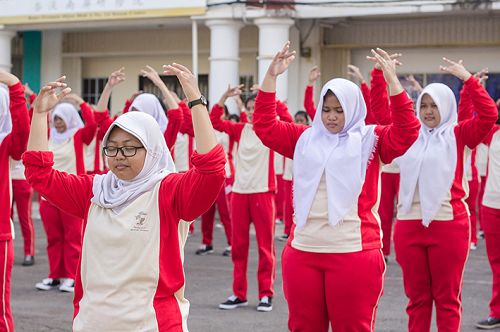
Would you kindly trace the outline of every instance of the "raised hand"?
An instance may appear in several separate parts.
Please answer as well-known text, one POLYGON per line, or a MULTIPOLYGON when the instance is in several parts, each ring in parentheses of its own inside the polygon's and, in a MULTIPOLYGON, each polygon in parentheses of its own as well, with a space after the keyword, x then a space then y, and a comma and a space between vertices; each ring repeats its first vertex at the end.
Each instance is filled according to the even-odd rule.
POLYGON ((108 86, 113 87, 121 83, 126 79, 125 73, 125 69, 126 68, 122 67, 118 70, 113 72, 109 75, 107 85, 110 85, 108 86))
POLYGON ((346 67, 348 67, 348 72, 347 74, 355 79, 359 80, 361 83, 364 82, 365 82, 365 80, 358 67, 355 66, 351 64, 350 64, 346 67))
POLYGON ((14 75, 2 69, 0 69, 0 83, 3 83, 7 85, 7 86, 11 86, 19 82, 19 79, 14 75))
POLYGON ((406 80, 412 85, 413 89, 419 93, 423 90, 422 86, 420 84, 411 73, 410 75, 406 76, 406 80))
POLYGON ((296 51, 290 52, 289 47, 290 49, 290 43, 288 40, 283 47, 274 57, 272 61, 267 70, 267 74, 273 77, 277 77, 278 76, 287 70, 290 64, 295 58, 296 51))
POLYGON ((83 103, 85 102, 80 96, 74 93, 69 93, 65 98, 65 100, 67 100, 73 103, 78 107, 79 106, 83 103))
POLYGON ((228 85, 228 88, 225 93, 226 97, 232 97, 243 94, 242 93, 242 89, 244 86, 244 84, 239 85, 234 87, 230 87, 232 86, 228 85))
POLYGON ((396 65, 401 64, 397 58, 391 57, 385 50, 378 48, 375 50, 371 49, 372 57, 368 56, 367 55, 367 59, 374 62, 383 71, 384 77, 389 87, 390 93, 391 96, 396 95, 403 91, 403 88, 400 83, 396 73, 396 65))
POLYGON ((67 87, 67 83, 63 83, 67 77, 63 76, 56 80, 48 83, 42 87, 34 103, 34 113, 46 113, 53 109, 57 104, 71 92, 71 88, 67 87), (58 89, 63 89, 61 90, 58 93, 58 89))
POLYGON ((177 63, 173 63, 170 65, 163 65, 164 74, 169 75, 173 75, 177 76, 182 87, 184 93, 189 101, 195 100, 201 97, 201 93, 198 86, 197 78, 193 75, 189 69, 182 65, 177 63))
POLYGON ((255 84, 252 85, 252 87, 250 87, 250 91, 253 93, 257 93, 260 89, 260 85, 255 83, 255 84))
POLYGON ((321 73, 318 66, 314 66, 310 69, 308 77, 308 85, 310 86, 314 84, 321 75, 321 73))
POLYGON ((458 78, 464 81, 468 80, 472 75, 463 65, 463 60, 459 60, 458 62, 453 61, 444 57, 443 56, 443 61, 444 61, 448 64, 445 66, 441 65, 440 70, 448 73, 453 75, 458 78))
POLYGON ((149 79, 156 85, 162 81, 158 73, 155 69, 148 65, 147 65, 142 69, 141 69, 140 73, 143 77, 147 77, 149 79))
POLYGON ((488 79, 488 75, 489 71, 488 68, 484 68, 474 74, 473 76, 482 84, 488 79))

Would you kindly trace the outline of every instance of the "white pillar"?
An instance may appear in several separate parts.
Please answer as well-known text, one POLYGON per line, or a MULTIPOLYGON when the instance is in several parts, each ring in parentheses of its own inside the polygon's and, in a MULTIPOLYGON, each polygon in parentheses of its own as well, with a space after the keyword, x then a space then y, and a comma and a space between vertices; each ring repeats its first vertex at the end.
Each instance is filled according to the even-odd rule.
POLYGON ((12 67, 11 56, 12 58, 11 51, 11 45, 12 39, 16 34, 15 32, 6 30, 2 30, 3 26, 0 26, 0 69, 6 70, 6 71, 10 72, 12 67))
MULTIPOLYGON (((289 39, 289 27, 294 24, 294 20, 287 18, 260 18, 253 21, 259 27, 259 54, 257 59, 258 61, 258 81, 260 85, 271 62, 274 56, 289 39)), ((278 78, 277 85, 277 97, 281 100, 286 100, 288 96, 288 74, 284 73, 278 78)))
POLYGON ((46 83, 54 80, 58 78, 62 75, 62 43, 63 35, 62 31, 43 31, 42 36, 42 45, 41 68, 41 81, 42 85, 46 83))
MULTIPOLYGON (((239 30, 244 26, 241 22, 230 20, 210 20, 205 23, 211 29, 210 46, 210 53, 209 94, 208 98, 212 106, 216 103, 227 89, 228 85, 234 86, 239 84, 239 30)), ((238 113, 238 109, 236 103, 230 97, 226 104, 231 113, 238 113)))
POLYGON ((72 90, 72 92, 82 97, 83 90, 82 89, 82 57, 69 57, 65 59, 64 57, 62 74, 67 76, 66 82, 72 90))
POLYGON ((198 26, 196 20, 193 20, 192 23, 192 71, 195 77, 198 77, 199 72, 198 67, 198 26))

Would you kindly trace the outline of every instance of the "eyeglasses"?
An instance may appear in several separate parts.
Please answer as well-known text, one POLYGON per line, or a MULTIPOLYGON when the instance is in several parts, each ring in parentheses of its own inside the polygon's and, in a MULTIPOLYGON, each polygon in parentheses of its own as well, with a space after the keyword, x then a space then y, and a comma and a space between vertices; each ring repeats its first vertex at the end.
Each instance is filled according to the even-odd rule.
POLYGON ((115 157, 117 156, 119 151, 121 152, 124 157, 132 157, 136 155, 138 149, 144 149, 144 147, 143 146, 139 147, 129 146, 125 146, 121 147, 104 147, 103 150, 104 154, 109 157, 115 157))

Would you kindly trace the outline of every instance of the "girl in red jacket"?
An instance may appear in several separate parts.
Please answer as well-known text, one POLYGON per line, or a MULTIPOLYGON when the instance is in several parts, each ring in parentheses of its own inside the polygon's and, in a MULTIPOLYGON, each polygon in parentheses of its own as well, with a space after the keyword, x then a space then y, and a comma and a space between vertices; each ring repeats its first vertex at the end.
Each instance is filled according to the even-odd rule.
MULTIPOLYGON (((183 174, 175 173, 173 163, 158 123, 150 115, 139 112, 130 112, 119 117, 109 129, 103 139, 105 153, 111 170, 102 175, 75 175, 53 170, 53 154, 49 152, 46 137, 45 113, 67 92, 67 87, 59 94, 54 93, 56 88, 66 86, 60 81, 50 83, 42 89, 36 102, 28 149, 23 158, 28 181, 55 205, 84 220, 84 238, 81 258, 76 277, 73 331, 149 331, 172 332, 187 331, 187 317, 190 303, 184 298, 183 248, 189 225, 180 219, 191 220, 205 211, 215 200, 224 181, 224 151, 217 145, 206 107, 202 103, 193 105, 191 109, 198 152, 193 155, 193 169, 183 174)), ((189 100, 201 100, 196 78, 183 66, 175 64, 167 67, 167 73, 177 75, 189 100)))
MULTIPOLYGON (((49 276, 34 286, 39 290, 48 290, 58 287, 61 292, 73 292, 75 274, 81 250, 81 236, 82 220, 62 210, 48 201, 41 192, 40 207, 40 214, 47 237, 47 250, 49 265, 49 276)), ((56 105, 50 115, 51 122, 48 144, 48 149, 54 153, 54 169, 71 174, 85 174, 84 159, 84 145, 90 144, 95 135, 97 126, 93 116, 93 111, 84 101, 81 105, 82 113, 86 123, 83 123, 75 107, 71 103, 63 102, 56 105)))
POLYGON ((405 292, 409 300, 407 311, 409 318, 408 328, 410 332, 416 331, 421 332, 430 331, 433 304, 436 308, 436 319, 438 331, 459 331, 461 323, 461 294, 463 273, 469 250, 470 232, 469 213, 465 200, 468 190, 464 176, 464 162, 473 149, 482 141, 494 124, 497 118, 496 106, 485 90, 461 63, 445 59, 447 66, 441 66, 441 70, 451 74, 464 81, 464 89, 470 95, 477 117, 457 123, 458 118, 455 96, 449 87, 440 83, 433 83, 424 88, 417 101, 416 109, 422 126, 417 140, 403 157, 396 159, 401 174, 398 204, 398 212, 394 232, 394 242, 397 261, 402 269, 405 292))
POLYGON ((254 124, 256 132, 265 145, 293 160, 295 223, 282 256, 283 288, 289 311, 288 327, 292 331, 327 332, 330 324, 333 331, 373 331, 377 305, 382 294, 385 265, 381 249, 380 220, 376 211, 379 192, 379 178, 381 166, 404 153, 418 136, 419 123, 414 114, 411 101, 407 96, 397 78, 394 62, 384 50, 372 51, 383 69, 390 91, 394 124, 387 126, 365 126, 366 107, 361 91, 355 84, 344 79, 332 79, 323 87, 312 127, 284 122, 276 120, 275 92, 277 76, 286 71, 296 52, 289 52, 289 42, 274 58, 268 70, 256 101, 254 124))

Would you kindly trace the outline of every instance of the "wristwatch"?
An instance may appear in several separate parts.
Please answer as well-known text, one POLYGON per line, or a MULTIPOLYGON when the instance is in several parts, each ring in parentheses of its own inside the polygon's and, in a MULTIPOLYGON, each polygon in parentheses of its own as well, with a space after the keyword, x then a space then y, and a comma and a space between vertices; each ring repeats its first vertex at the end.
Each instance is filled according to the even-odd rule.
POLYGON ((201 104, 207 107, 208 106, 208 102, 206 98, 202 95, 201 94, 200 98, 193 100, 188 102, 188 106, 190 109, 195 106, 201 104))

